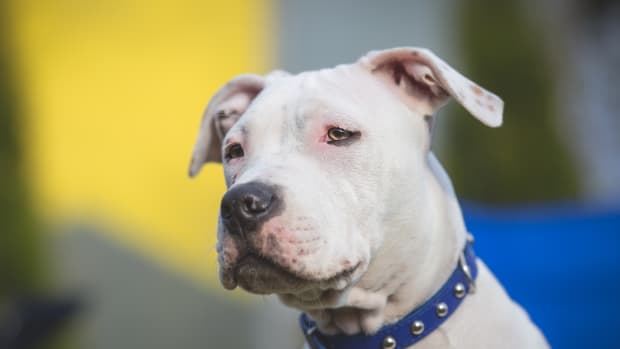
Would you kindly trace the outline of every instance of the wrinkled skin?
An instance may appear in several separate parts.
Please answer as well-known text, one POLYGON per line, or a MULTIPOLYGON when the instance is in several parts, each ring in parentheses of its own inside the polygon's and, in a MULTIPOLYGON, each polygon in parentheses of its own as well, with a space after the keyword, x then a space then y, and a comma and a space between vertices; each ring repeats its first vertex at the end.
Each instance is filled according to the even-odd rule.
MULTIPOLYGON (((254 294, 277 294, 284 303, 307 312, 325 333, 373 333, 383 325, 397 320, 427 299, 448 277, 464 244, 466 233, 459 207, 448 178, 430 150, 433 114, 451 96, 487 125, 499 127, 503 105, 500 99, 460 75, 428 51, 419 49, 396 49, 371 53, 353 64, 295 75, 279 72, 263 77, 252 75, 240 76, 222 88, 208 105, 189 173, 194 176, 205 161, 222 161, 229 190, 243 184, 259 182, 273 186, 282 205, 278 212, 251 229, 219 223, 217 251, 222 285, 230 290, 238 286, 254 294), (334 143, 329 136, 333 127, 350 131, 348 138, 334 143), (242 156, 226 157, 233 144, 243 148, 242 156)), ((511 301, 484 265, 480 262, 480 300, 486 293, 506 315, 505 321, 478 321, 483 326, 509 328, 517 335, 503 334, 504 338, 515 338, 515 347, 546 347, 544 339, 522 310, 511 301)), ((468 328, 453 320, 422 341, 421 345, 448 347, 452 340, 446 333, 456 338, 468 328)), ((475 347, 492 347, 495 341, 463 340, 475 347)), ((475 307, 476 302, 467 299, 462 308, 475 307)), ((506 340, 496 342, 506 348, 506 340)))

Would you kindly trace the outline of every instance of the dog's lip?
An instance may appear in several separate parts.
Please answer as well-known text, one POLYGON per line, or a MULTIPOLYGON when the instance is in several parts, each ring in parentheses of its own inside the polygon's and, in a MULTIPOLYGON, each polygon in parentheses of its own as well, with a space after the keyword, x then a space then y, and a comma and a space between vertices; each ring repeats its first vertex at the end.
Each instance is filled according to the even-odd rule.
POLYGON ((270 259, 258 253, 254 252, 249 252, 239 259, 235 268, 235 274, 238 272, 239 268, 245 264, 249 263, 253 260, 272 268, 276 269, 281 272, 287 273, 291 275, 300 279, 304 279, 293 272, 270 259))
POLYGON ((317 287, 321 290, 327 290, 331 289, 340 290, 348 286, 351 280, 351 277, 361 264, 360 262, 349 268, 340 271, 328 277, 315 278, 301 274, 283 266, 266 257, 254 252, 249 252, 238 260, 236 264, 228 274, 227 278, 222 277, 222 282, 226 281, 225 287, 228 289, 233 289, 240 283, 243 288, 255 293, 278 293, 283 292, 288 293, 292 291, 296 293, 306 291, 317 287), (286 287, 278 287, 274 285, 275 288, 264 291, 253 289, 252 285, 246 283, 240 280, 241 274, 248 271, 242 269, 251 266, 257 266, 264 269, 266 274, 270 272, 277 276, 278 280, 289 285, 295 285, 291 290, 286 287))
POLYGON ((220 269, 219 275, 220 281, 224 288, 228 290, 234 290, 237 286, 237 282, 234 271, 232 271, 229 269, 220 269))

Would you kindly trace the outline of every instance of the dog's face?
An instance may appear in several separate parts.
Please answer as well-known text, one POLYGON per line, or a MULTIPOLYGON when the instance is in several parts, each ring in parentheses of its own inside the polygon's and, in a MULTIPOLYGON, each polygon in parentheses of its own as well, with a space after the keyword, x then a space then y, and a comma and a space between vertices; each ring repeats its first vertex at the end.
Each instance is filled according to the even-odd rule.
MULTIPOLYGON (((402 175, 400 165, 421 164, 422 148, 428 145, 428 136, 423 117, 406 117, 410 112, 371 75, 354 66, 344 66, 331 70, 277 78, 265 87, 223 139, 223 163, 229 191, 222 200, 218 249, 224 286, 233 287, 237 282, 246 290, 258 293, 318 292, 322 289, 343 288, 365 271, 373 251, 381 242, 380 232, 385 213, 377 209, 377 202, 387 202, 386 196, 398 194, 397 183, 390 181, 402 175), (403 156, 413 161, 402 162, 403 156)), ((415 167, 410 172, 415 182, 415 167)))
POLYGON ((228 190, 221 202, 217 249, 222 284, 230 290, 238 285, 253 293, 292 294, 310 304, 318 302, 324 293, 344 290, 362 277, 385 239, 383 227, 391 222, 392 213, 407 201, 416 200, 423 207, 426 158, 430 145, 433 112, 451 95, 485 123, 496 126, 501 122, 501 101, 457 73, 427 51, 416 49, 397 49, 371 53, 354 64, 292 76, 280 72, 264 77, 245 75, 232 80, 216 94, 207 108, 189 174, 195 175, 205 161, 219 161, 223 163, 228 190))

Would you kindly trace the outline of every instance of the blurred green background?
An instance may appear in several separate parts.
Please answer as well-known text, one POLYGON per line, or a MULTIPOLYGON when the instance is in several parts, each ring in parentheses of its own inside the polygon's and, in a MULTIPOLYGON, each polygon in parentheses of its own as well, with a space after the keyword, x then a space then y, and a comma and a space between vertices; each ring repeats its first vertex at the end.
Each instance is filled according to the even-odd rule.
POLYGON ((227 342, 229 347, 284 348, 301 345, 295 327, 294 314, 270 298, 258 299, 221 291, 217 283, 214 247, 217 209, 224 188, 219 166, 210 165, 197 181, 188 181, 185 172, 202 110, 215 89, 234 75, 245 72, 265 73, 277 67, 296 72, 350 62, 372 49, 406 46, 428 47, 462 73, 505 99, 505 125, 499 129, 484 128, 454 103, 441 112, 433 146, 452 178, 460 199, 496 205, 528 205, 533 203, 567 201, 606 202, 620 200, 620 117, 620 69, 620 11, 617 1, 549 1, 544 3, 522 0, 403 1, 277 1, 273 0, 197 1, 3 0, 0 4, 0 222, 0 340, 16 332, 1 329, 34 301, 40 311, 55 314, 48 331, 33 332, 42 340, 26 344, 31 347, 120 348, 204 348, 227 342), (274 330, 289 335, 270 337, 274 330))

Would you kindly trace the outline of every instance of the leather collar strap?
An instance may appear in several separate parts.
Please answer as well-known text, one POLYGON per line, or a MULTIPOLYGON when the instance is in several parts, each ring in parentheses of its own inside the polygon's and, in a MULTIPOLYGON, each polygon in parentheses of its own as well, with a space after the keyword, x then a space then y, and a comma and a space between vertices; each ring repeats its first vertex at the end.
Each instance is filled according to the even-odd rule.
POLYGON ((374 335, 359 334, 350 336, 344 335, 324 335, 318 331, 315 323, 303 312, 300 317, 300 324, 307 341, 311 349, 403 349, 415 344, 440 326, 452 315, 468 294, 475 292, 475 281, 477 274, 476 257, 472 247, 473 239, 469 238, 459 260, 457 267, 443 286, 425 303, 407 315, 398 322, 384 326, 374 335))

